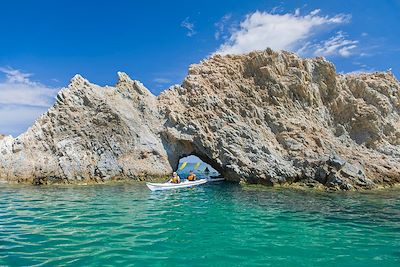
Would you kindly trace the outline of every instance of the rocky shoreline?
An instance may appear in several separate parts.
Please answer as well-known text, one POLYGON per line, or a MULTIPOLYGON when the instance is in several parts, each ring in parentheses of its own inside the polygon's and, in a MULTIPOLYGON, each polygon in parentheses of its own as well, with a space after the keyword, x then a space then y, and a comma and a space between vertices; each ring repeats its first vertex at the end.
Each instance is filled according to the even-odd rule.
MULTIPOLYGON (((141 185, 145 186, 145 182, 157 182, 162 183, 169 179, 169 176, 161 176, 159 177, 138 177, 134 178, 120 177, 114 177, 106 180, 98 178, 96 179, 81 180, 67 179, 62 180, 45 178, 46 179, 29 179, 16 181, 14 180, 6 181, 0 179, 0 184, 5 184, 9 186, 46 186, 50 187, 57 186, 65 187, 76 186, 91 186, 102 185, 106 186, 123 185, 141 185)), ((257 190, 268 190, 271 188, 281 190, 289 189, 306 191, 307 192, 326 192, 349 191, 375 191, 392 189, 396 189, 400 188, 400 183, 382 184, 377 184, 372 187, 361 187, 354 189, 342 189, 339 187, 329 187, 316 181, 302 181, 291 183, 273 184, 273 186, 267 186, 263 184, 251 184, 241 180, 239 183, 232 181, 224 181, 224 183, 232 183, 237 184, 244 189, 257 190)))
POLYGON ((367 74, 337 74, 334 65, 322 58, 303 59, 292 53, 269 49, 238 56, 214 56, 190 67, 188 75, 181 86, 173 86, 156 97, 138 81, 131 80, 125 73, 118 73, 118 83, 113 87, 109 86, 101 87, 91 83, 79 75, 75 76, 67 87, 62 89, 57 96, 56 103, 23 134, 16 138, 0 136, 0 178, 15 183, 51 184, 61 180, 70 183, 82 181, 104 182, 120 177, 126 179, 145 180, 151 177, 165 177, 175 169, 181 157, 193 154, 210 164, 230 181, 269 185, 300 185, 341 190, 371 189, 400 183, 400 82, 389 72, 379 72, 367 74))
POLYGON ((114 177, 107 179, 103 179, 99 177, 95 177, 90 179, 81 180, 73 179, 64 179, 48 177, 34 178, 30 178, 24 179, 3 181, 0 178, 0 182, 5 182, 6 184, 17 185, 26 185, 43 186, 47 186, 78 185, 76 186, 83 185, 94 185, 101 184, 105 185, 133 183, 152 182, 164 182, 168 180, 170 176, 147 176, 145 177, 141 176, 134 179, 127 177, 114 177))

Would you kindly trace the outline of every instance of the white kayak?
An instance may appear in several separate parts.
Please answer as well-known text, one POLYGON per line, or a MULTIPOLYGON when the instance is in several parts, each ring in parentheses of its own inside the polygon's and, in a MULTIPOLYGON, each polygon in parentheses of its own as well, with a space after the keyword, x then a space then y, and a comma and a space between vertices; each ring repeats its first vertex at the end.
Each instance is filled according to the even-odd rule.
POLYGON ((207 183, 207 180, 205 179, 199 179, 201 180, 191 181, 185 180, 179 184, 167 182, 168 183, 146 183, 147 187, 152 191, 161 190, 166 190, 173 189, 190 187, 199 185, 207 183))

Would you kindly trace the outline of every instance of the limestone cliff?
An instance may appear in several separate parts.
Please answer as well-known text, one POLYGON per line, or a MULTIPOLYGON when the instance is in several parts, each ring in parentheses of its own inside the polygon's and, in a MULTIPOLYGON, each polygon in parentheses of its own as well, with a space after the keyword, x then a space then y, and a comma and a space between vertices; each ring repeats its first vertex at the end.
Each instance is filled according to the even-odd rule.
POLYGON ((90 83, 79 75, 75 76, 67 87, 61 90, 57 96, 55 105, 48 112, 41 116, 27 132, 14 139, 8 137, 0 142, 0 177, 13 181, 25 181, 38 183, 67 180, 93 180, 97 181, 111 178, 160 176, 172 171, 159 134, 162 129, 162 120, 158 111, 157 100, 140 82, 131 80, 125 73, 118 73, 119 79, 115 87, 101 87, 90 83))
POLYGON ((119 81, 115 87, 99 87, 76 75, 70 85, 59 93, 56 104, 25 133, 14 139, 6 137, 0 141, 0 176, 10 181, 43 180, 109 179, 115 177, 143 178, 169 174, 183 155, 195 154, 220 171, 229 180, 264 184, 302 184, 312 186, 322 185, 337 189, 370 188, 382 184, 400 183, 400 84, 391 73, 338 75, 333 65, 322 58, 302 59, 292 53, 268 50, 237 56, 214 56, 189 68, 189 73, 182 85, 173 87, 156 97, 138 82, 130 80, 125 74, 119 73, 119 81))

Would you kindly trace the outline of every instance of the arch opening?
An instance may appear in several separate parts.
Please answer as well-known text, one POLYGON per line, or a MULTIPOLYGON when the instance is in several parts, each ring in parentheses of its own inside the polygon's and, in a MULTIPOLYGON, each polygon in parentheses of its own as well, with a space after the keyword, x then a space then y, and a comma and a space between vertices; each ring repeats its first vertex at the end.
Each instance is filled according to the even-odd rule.
POLYGON ((180 158, 178 163, 176 167, 176 171, 181 178, 185 178, 189 175, 190 171, 193 171, 194 175, 195 173, 198 178, 218 178, 222 177, 221 173, 209 163, 208 162, 201 159, 201 158, 194 154, 190 154, 188 155, 184 155, 180 158))
MULTIPOLYGON (((193 137, 181 134, 178 133, 172 130, 167 130, 161 135, 163 144, 167 153, 169 162, 172 170, 177 171, 188 156, 189 160, 197 162, 195 164, 201 161, 201 166, 204 166, 204 170, 207 165, 210 171, 210 175, 214 175, 219 178, 227 178, 227 172, 225 168, 227 166, 222 166, 220 162, 216 159, 207 155, 207 149, 197 143, 193 141, 193 137), (211 170, 215 171, 211 174, 211 170)), ((190 172, 190 166, 196 166, 194 165, 189 165, 189 167, 185 168, 185 171, 190 172)), ((205 176, 202 173, 201 176, 205 176)), ((232 181, 232 179, 226 179, 232 181)), ((203 170, 201 167, 200 170, 203 170)))

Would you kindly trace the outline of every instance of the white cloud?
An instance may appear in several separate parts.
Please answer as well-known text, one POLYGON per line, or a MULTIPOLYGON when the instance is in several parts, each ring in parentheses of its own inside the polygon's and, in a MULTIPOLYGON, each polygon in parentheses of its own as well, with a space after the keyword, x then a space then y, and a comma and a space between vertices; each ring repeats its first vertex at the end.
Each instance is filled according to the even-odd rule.
POLYGON ((156 78, 154 78, 153 81, 155 84, 156 88, 161 88, 163 89, 173 84, 173 81, 171 79, 160 77, 156 78))
POLYGON ((343 57, 347 57, 351 55, 356 47, 357 48, 358 41, 349 40, 344 32, 338 31, 336 35, 332 37, 327 40, 317 43, 312 44, 308 43, 299 50, 302 53, 311 54, 315 56, 323 56, 327 57, 329 56, 338 55, 343 57))
POLYGON ((193 23, 189 21, 189 17, 186 17, 184 21, 182 21, 181 26, 182 27, 187 29, 188 31, 186 35, 189 37, 191 37, 196 34, 194 23, 193 23))
POLYGON ((165 78, 155 78, 153 81, 158 84, 160 85, 169 84, 173 82, 169 79, 165 78))
MULTIPOLYGON (((280 14, 257 11, 246 16, 239 26, 226 41, 219 48, 215 53, 224 54, 240 54, 249 52, 255 50, 262 50, 268 47, 277 50, 286 50, 298 52, 302 52, 302 49, 307 43, 310 48, 309 39, 319 31, 328 29, 334 26, 350 22, 350 15, 340 14, 333 16, 321 16, 319 8, 307 14, 302 16, 299 9, 296 9, 295 13, 280 14)), ((351 48, 344 46, 340 53, 343 55, 349 55, 351 48)))
POLYGON ((363 69, 359 69, 348 72, 341 72, 342 74, 346 74, 353 75, 351 74, 357 75, 365 73, 372 73, 376 71, 375 69, 369 68, 361 68, 363 69))
POLYGON ((226 14, 216 23, 214 25, 217 29, 214 35, 215 39, 218 40, 222 37, 224 38, 223 34, 224 34, 227 22, 231 19, 232 15, 230 14, 226 14))
POLYGON ((35 120, 40 117, 40 115, 47 111, 48 108, 44 107, 25 106, 19 105, 16 106, 12 105, 0 105, 0 134, 3 134, 17 136, 23 132, 29 127, 32 126, 35 120))
POLYGON ((7 68, 0 68, 0 72, 4 73, 6 76, 5 82, 0 82, 0 104, 26 105, 42 107, 47 107, 51 105, 53 99, 57 92, 57 88, 52 88, 42 84, 38 82, 33 81, 29 78, 33 75, 29 73, 24 73, 19 70, 13 69, 9 67, 7 68))
POLYGON ((269 13, 274 14, 280 13, 284 11, 284 8, 280 5, 278 6, 273 7, 269 13))
POLYGON ((35 122, 34 121, 53 104, 55 95, 57 94, 58 88, 53 88, 31 80, 33 74, 29 73, 25 73, 19 70, 13 69, 9 67, 5 68, 0 67, 0 73, 6 74, 3 82, 0 82, 0 133, 17 135, 24 131, 35 122))

